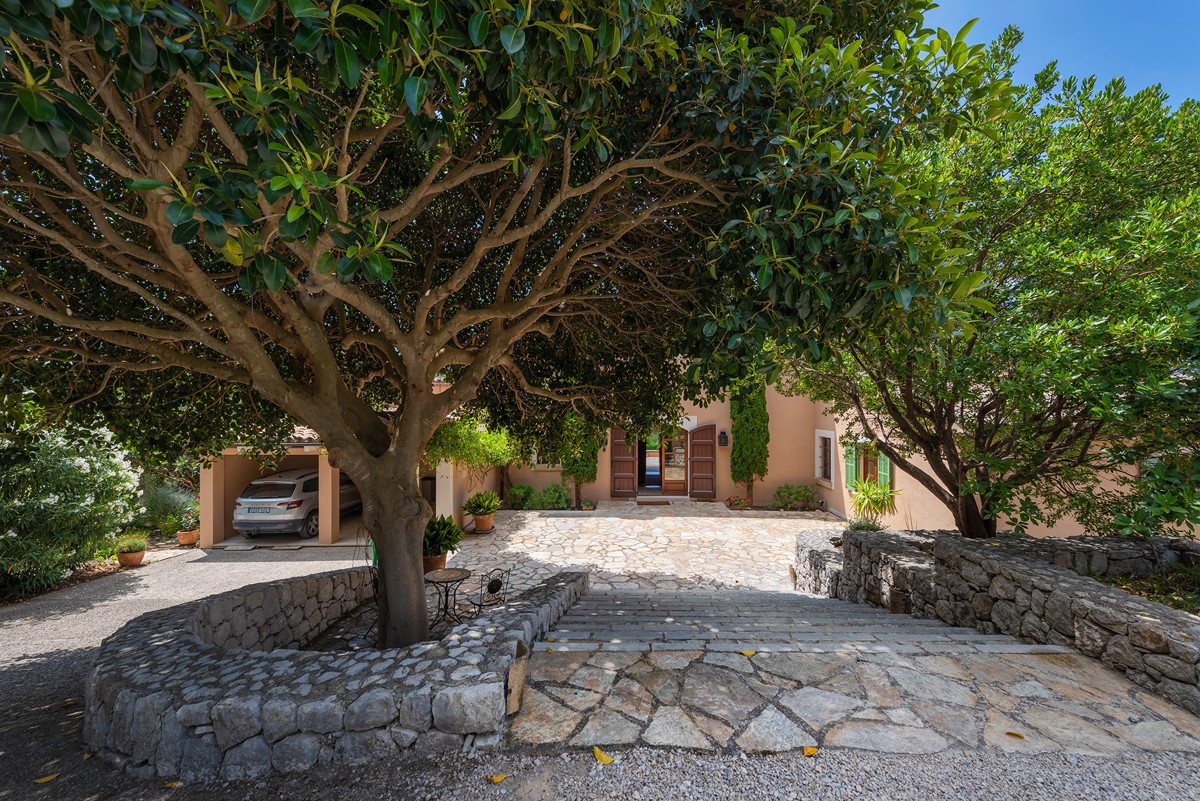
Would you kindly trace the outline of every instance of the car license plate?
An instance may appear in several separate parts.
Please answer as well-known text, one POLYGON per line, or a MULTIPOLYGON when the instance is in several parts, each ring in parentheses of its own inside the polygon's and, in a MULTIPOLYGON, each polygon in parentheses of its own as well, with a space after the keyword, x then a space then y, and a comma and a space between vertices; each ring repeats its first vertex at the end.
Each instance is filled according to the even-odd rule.
POLYGON ((251 514, 267 514, 272 512, 272 508, 268 506, 261 506, 257 507, 250 507, 247 511, 251 514))

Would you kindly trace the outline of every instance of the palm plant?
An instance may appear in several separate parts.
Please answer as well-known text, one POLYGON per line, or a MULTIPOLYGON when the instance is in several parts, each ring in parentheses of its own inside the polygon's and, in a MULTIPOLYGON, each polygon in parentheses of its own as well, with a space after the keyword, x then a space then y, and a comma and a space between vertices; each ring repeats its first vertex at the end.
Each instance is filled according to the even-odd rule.
POLYGON ((856 517, 865 520, 878 524, 884 515, 896 513, 896 506, 895 501, 898 491, 873 479, 861 479, 850 483, 849 487, 853 493, 851 500, 851 505, 856 517))

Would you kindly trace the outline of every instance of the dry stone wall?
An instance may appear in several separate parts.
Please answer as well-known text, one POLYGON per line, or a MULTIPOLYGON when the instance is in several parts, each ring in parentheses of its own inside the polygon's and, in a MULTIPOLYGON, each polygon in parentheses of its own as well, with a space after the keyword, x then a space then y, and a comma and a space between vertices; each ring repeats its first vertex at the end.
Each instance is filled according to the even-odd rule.
POLYGON ((194 780, 259 778, 272 772, 301 771, 332 762, 358 765, 393 756, 406 749, 428 754, 497 744, 504 725, 510 666, 520 647, 544 635, 588 586, 587 573, 559 573, 485 615, 453 628, 444 639, 400 649, 326 653, 295 650, 374 592, 370 570, 360 567, 302 579, 258 585, 138 617, 105 640, 86 684, 85 741, 89 748, 133 775, 194 780))
POLYGON ((798 546, 796 566, 797 590, 823 593, 832 588, 834 598, 881 606, 897 613, 932 618, 983 632, 1009 634, 1027 641, 1068 646, 1123 672, 1129 679, 1193 713, 1200 714, 1200 618, 1102 584, 1085 575, 1149 574, 1157 561, 1195 564, 1200 557, 1200 545, 1187 540, 1162 538, 1150 543, 1100 538, 1037 539, 1007 532, 985 541, 964 539, 951 532, 846 531, 843 535, 841 570, 829 555, 815 556, 798 546))

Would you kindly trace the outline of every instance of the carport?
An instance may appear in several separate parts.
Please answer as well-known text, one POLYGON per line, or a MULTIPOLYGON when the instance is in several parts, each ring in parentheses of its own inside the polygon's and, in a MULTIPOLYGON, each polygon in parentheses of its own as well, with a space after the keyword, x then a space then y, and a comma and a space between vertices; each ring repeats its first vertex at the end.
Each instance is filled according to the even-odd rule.
MULTIPOLYGON (((234 504, 241 491, 253 480, 272 473, 289 469, 316 469, 318 473, 318 502, 320 526, 317 541, 296 539, 295 545, 318 545, 355 544, 342 541, 342 521, 338 509, 340 470, 331 465, 320 442, 314 439, 291 441, 284 445, 288 455, 277 465, 267 468, 251 457, 245 449, 229 448, 200 472, 200 548, 213 548, 231 538, 242 538, 232 527, 234 504)), ((422 480, 422 488, 435 507, 436 513, 455 516, 454 466, 446 463, 428 471, 422 480)), ((297 434, 303 435, 305 430, 298 429, 297 434)))

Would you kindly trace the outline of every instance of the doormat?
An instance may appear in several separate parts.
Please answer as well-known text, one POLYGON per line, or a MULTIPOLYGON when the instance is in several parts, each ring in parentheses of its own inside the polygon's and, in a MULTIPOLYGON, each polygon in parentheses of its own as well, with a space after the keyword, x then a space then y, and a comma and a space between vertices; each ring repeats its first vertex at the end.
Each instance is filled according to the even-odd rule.
POLYGON ((299 550, 304 546, 298 545, 276 545, 271 547, 272 550, 299 550))
POLYGON ((668 500, 638 500, 637 505, 651 506, 664 505, 670 505, 671 502, 668 500))

